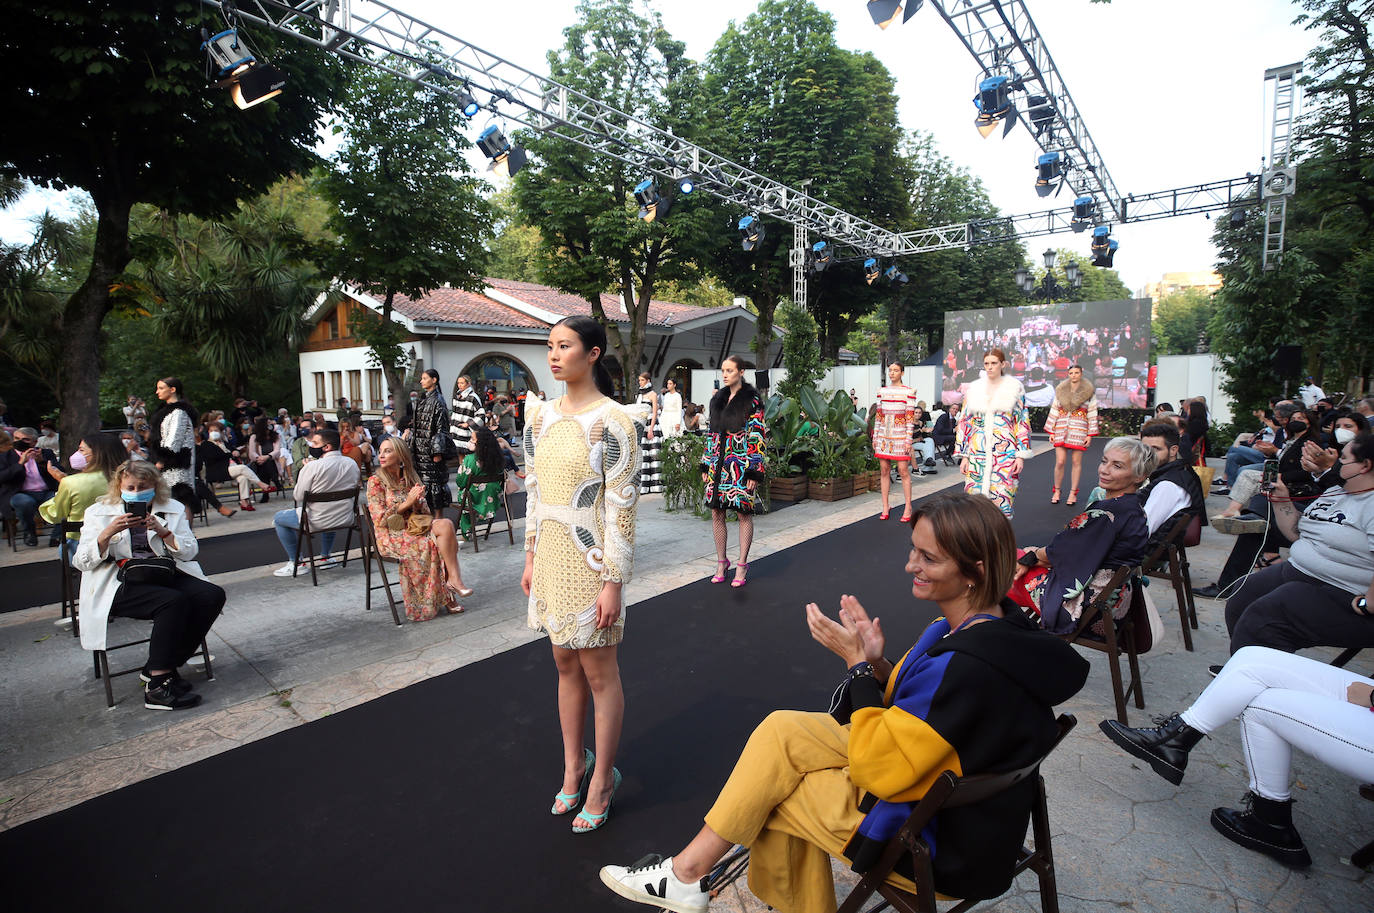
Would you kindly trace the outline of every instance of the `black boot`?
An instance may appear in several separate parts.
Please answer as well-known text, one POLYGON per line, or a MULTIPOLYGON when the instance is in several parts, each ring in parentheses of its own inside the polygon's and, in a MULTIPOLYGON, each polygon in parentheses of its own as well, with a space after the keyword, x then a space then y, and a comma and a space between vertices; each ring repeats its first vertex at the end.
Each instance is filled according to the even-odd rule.
POLYGON ((261 494, 259 499, 259 503, 268 503, 270 499, 269 494, 265 489, 261 494))
POLYGON ((1267 855, 1291 868, 1305 868, 1311 865, 1311 858, 1300 836, 1292 824, 1291 817, 1292 800, 1281 801, 1268 799, 1248 791, 1243 800, 1246 806, 1243 810, 1224 808, 1213 809, 1210 820, 1213 827, 1226 838, 1241 846, 1267 855))
POLYGON ((1184 723, 1178 714, 1173 714, 1157 728, 1129 728, 1114 720, 1102 721, 1098 726, 1112 741, 1132 755, 1148 762, 1156 773, 1174 785, 1181 783, 1188 759, 1188 753, 1205 734, 1184 723))

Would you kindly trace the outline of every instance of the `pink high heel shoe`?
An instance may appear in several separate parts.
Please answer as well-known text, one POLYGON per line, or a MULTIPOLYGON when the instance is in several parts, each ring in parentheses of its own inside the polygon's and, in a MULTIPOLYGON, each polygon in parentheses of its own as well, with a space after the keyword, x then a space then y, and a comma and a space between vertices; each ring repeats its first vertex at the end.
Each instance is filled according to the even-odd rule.
POLYGON ((717 560, 718 570, 717 574, 710 578, 711 584, 718 584, 724 582, 726 578, 726 574, 730 571, 731 565, 728 559, 723 561, 717 560), (723 568, 719 567, 724 564, 723 568))
MULTIPOLYGON (((742 588, 747 582, 747 578, 737 577, 731 581, 731 588, 742 588)), ((747 574, 749 563, 745 562, 737 565, 737 570, 743 571, 747 574)))

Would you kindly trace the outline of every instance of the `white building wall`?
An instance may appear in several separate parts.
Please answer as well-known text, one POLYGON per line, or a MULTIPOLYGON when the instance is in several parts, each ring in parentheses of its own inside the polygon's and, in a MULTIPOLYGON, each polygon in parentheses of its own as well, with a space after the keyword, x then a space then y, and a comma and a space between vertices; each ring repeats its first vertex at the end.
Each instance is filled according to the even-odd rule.
MULTIPOLYGON (((885 366, 873 364, 836 366, 828 369, 816 386, 828 399, 835 390, 854 390, 860 404, 866 408, 875 402, 877 391, 885 382, 885 366)), ((933 366, 907 367, 904 378, 906 383, 915 388, 918 399, 924 400, 932 410, 938 402, 939 369, 933 366)), ((719 370, 694 370, 691 375, 695 401, 704 406, 720 377, 719 370), (706 391, 704 395, 695 392, 706 391)), ((769 370, 770 393, 789 375, 784 367, 769 370)), ((751 373, 745 378, 753 384, 754 378, 751 373)))
POLYGON ((1234 420, 1233 402, 1221 386, 1228 377, 1221 362, 1214 354, 1208 354, 1160 356, 1158 360, 1156 379, 1155 403, 1168 402, 1177 409, 1180 400, 1200 395, 1205 396, 1213 422, 1226 424, 1234 420))

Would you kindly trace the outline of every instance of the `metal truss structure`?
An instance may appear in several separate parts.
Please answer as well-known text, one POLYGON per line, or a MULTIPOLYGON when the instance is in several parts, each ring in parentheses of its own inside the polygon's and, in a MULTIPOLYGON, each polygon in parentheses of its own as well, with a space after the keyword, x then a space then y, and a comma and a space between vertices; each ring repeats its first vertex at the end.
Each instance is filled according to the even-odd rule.
MULTIPOLYGON (((674 180, 692 174, 699 189, 752 214, 778 219, 794 226, 794 297, 805 303, 807 237, 813 231, 851 256, 897 257, 1079 230, 1070 207, 902 232, 887 229, 794 189, 634 116, 492 54, 379 0, 201 0, 223 11, 232 22, 251 22, 458 99, 469 93, 495 118, 556 136, 641 170, 674 180)), ((1013 75, 1017 92, 1038 94, 1052 104, 1052 117, 1041 107, 1037 116, 1018 114, 1043 150, 1062 150, 1070 160, 1067 182, 1080 196, 1092 196, 1096 209, 1093 223, 1141 221, 1232 208, 1259 183, 1255 175, 1124 198, 1117 190, 1022 0, 930 0, 987 74, 1013 75)), ((1288 141, 1296 92, 1295 67, 1280 68, 1271 164, 1288 161, 1288 141)), ((1266 239, 1266 264, 1281 251, 1285 195, 1270 201, 1266 225, 1277 225, 1277 235, 1266 239)))
POLYGON ((930 0, 933 7, 957 35, 987 76, 1008 75, 1014 88, 1024 92, 1023 100, 1038 95, 1043 101, 1041 115, 1032 120, 1024 110, 1018 116, 1044 152, 1062 152, 1067 160, 1067 184, 1080 196, 1093 196, 1103 214, 1112 213, 1117 221, 1127 221, 1119 194, 1043 39, 1022 0, 930 0))
POLYGON ((1274 90, 1270 155, 1263 177, 1264 220, 1265 234, 1262 251, 1262 270, 1269 270, 1279 267, 1282 259, 1287 202, 1296 190, 1296 167, 1292 162, 1292 132, 1299 105, 1299 90, 1296 78, 1302 69, 1301 62, 1267 70, 1265 76, 1266 82, 1274 79, 1274 90))

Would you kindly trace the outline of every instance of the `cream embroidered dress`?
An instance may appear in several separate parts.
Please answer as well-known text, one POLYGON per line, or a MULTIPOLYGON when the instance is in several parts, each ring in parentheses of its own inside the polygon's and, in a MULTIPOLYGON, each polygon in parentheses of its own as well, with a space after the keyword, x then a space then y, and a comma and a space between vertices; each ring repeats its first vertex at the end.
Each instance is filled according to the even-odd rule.
POLYGON ((569 410, 560 398, 547 403, 528 399, 524 443, 527 495, 525 548, 535 554, 527 618, 530 629, 547 632, 553 644, 575 650, 618 644, 623 636, 624 612, 611 628, 596 629, 596 602, 604 581, 627 583, 631 580, 641 457, 636 425, 624 407, 605 397, 577 411, 569 410))

